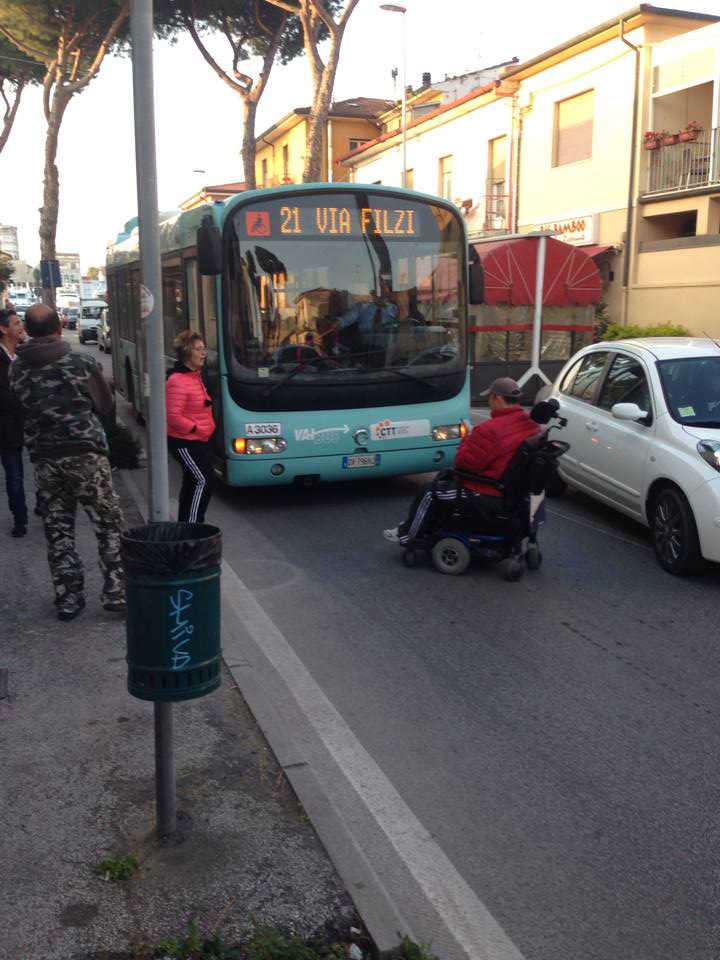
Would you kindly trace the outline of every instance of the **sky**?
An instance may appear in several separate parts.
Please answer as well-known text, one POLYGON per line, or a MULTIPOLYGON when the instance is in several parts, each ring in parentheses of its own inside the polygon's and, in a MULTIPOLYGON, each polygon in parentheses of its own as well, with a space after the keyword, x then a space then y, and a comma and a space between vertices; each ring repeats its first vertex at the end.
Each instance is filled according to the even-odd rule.
MULTIPOLYGON (((336 101, 360 96, 392 99, 397 96, 391 70, 401 67, 402 34, 406 30, 407 82, 417 88, 426 70, 437 80, 512 59, 526 60, 634 6, 629 0, 515 0, 511 3, 494 3, 489 0, 404 0, 406 15, 379 10, 380 0, 361 0, 346 27, 334 91, 336 101)), ((57 162, 60 175, 60 208, 56 251, 80 254, 82 271, 104 264, 106 246, 137 210, 131 60, 109 56, 84 92, 71 100, 62 124, 57 162)), ((154 55, 158 201, 159 210, 172 210, 202 185, 243 180, 241 99, 211 71, 189 38, 172 45, 155 40, 154 55)), ((39 259, 38 225, 42 194, 45 124, 39 90, 26 90, 9 142, 0 155, 0 223, 17 226, 20 258, 36 265, 39 259)), ((311 104, 311 81, 305 56, 285 66, 276 65, 259 106, 256 127, 258 134, 295 108, 311 104)), ((667 0, 658 5, 720 15, 720 0, 667 0)), ((253 75, 253 59, 241 65, 243 72, 253 75)), ((224 41, 214 48, 226 64, 224 41)))

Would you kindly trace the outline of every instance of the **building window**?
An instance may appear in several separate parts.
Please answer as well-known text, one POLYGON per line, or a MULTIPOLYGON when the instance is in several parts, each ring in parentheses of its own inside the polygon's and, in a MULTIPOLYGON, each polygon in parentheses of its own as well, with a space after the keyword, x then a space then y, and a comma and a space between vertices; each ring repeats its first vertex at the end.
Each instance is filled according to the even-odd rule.
POLYGON ((283 174, 286 179, 289 175, 289 149, 288 145, 284 145, 282 154, 283 160, 283 174))
POLYGON ((439 163, 439 187, 438 192, 441 197, 450 200, 452 199, 452 164, 453 158, 451 155, 440 158, 439 163))
POLYGON ((578 95, 556 103, 555 108, 555 128, 553 165, 558 166, 577 162, 592 158, 592 148, 594 104, 594 91, 590 90, 578 95))
POLYGON ((353 151, 359 147, 371 141, 367 139, 348 139, 348 152, 353 151))
POLYGON ((268 163, 265 157, 261 162, 261 183, 262 187, 266 187, 267 183, 268 163))
POLYGON ((410 168, 411 169, 406 169, 405 176, 405 186, 409 189, 414 189, 415 186, 414 181, 414 169, 410 168))

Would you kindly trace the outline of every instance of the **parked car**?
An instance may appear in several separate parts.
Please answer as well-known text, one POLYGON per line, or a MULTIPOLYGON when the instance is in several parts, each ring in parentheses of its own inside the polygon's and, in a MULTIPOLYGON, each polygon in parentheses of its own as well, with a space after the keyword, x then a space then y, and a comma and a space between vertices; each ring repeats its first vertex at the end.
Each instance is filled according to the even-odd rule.
POLYGON ((109 319, 109 312, 107 307, 101 311, 98 333, 98 346, 100 351, 107 353, 111 353, 111 331, 109 319))
POLYGON ((561 480, 650 527, 656 557, 662 568, 675 575, 691 574, 703 559, 720 563, 720 345, 713 340, 696 338, 651 338, 597 343, 582 349, 567 362, 552 387, 541 392, 557 399, 567 423, 563 436, 571 446, 559 464, 561 480))
POLYGON ((105 301, 97 299, 89 299, 87 300, 81 300, 79 311, 77 326, 79 342, 83 344, 90 340, 98 341, 98 330, 101 313, 107 306, 105 301))

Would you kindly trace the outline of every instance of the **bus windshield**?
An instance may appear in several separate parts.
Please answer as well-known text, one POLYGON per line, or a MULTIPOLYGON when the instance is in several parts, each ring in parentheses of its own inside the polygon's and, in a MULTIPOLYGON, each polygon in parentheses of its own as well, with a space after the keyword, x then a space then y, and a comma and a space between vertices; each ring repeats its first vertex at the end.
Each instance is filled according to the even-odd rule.
POLYGON ((460 372, 466 363, 462 224, 452 210, 422 200, 362 189, 276 197, 239 206, 225 235, 228 315, 226 337, 230 375, 238 381, 265 382, 269 389, 281 391, 287 382, 294 385, 415 378, 421 380, 460 372))

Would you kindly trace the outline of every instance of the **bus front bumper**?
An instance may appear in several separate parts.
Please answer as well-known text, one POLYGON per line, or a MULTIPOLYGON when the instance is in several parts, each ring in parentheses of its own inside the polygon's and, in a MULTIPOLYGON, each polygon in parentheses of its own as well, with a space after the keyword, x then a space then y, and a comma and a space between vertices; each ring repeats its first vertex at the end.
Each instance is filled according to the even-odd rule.
POLYGON ((415 449, 363 452, 306 457, 235 456, 228 458, 226 482, 231 486, 280 485, 298 482, 325 482, 369 479, 407 474, 434 472, 452 467, 459 443, 455 441, 415 449))

